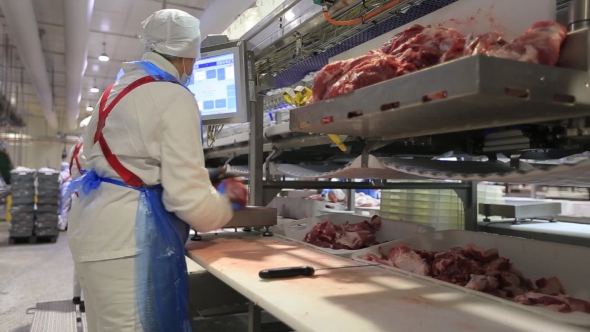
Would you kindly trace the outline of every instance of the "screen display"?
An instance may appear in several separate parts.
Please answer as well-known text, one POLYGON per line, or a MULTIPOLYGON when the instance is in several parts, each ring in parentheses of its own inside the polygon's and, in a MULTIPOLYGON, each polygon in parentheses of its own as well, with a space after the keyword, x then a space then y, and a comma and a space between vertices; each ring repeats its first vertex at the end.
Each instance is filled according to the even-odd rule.
POLYGON ((188 87, 191 92, 195 95, 200 111, 203 117, 235 113, 237 112, 236 86, 234 63, 234 53, 229 53, 203 58, 196 61, 193 72, 192 82, 188 87))

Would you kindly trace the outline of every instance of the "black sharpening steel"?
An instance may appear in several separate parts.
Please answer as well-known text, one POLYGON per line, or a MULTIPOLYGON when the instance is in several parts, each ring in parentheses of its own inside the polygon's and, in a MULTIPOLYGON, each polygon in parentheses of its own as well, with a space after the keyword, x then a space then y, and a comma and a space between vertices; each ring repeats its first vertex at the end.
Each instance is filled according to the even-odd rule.
POLYGON ((339 267, 335 267, 315 269, 310 266, 288 267, 280 268, 266 269, 259 271, 259 277, 262 279, 271 279, 288 278, 302 276, 313 276, 316 271, 325 270, 330 270, 352 268, 365 267, 378 266, 381 264, 373 264, 371 265, 360 265, 339 267))

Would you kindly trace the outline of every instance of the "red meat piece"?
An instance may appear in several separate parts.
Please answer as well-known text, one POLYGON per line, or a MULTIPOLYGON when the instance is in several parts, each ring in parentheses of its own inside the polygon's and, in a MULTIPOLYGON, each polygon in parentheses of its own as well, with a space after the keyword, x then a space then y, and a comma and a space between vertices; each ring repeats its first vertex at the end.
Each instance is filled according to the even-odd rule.
POLYGON ((470 244, 461 249, 461 253, 466 257, 471 258, 478 261, 478 262, 487 263, 491 262, 499 258, 498 249, 493 249, 485 250, 474 245, 474 244, 470 244))
POLYGON ((492 274, 495 272, 505 270, 509 270, 510 268, 510 263, 508 259, 501 257, 499 257, 488 264, 484 266, 486 270, 486 274, 492 274))
POLYGON ((506 44, 499 48, 485 52, 485 54, 496 57, 547 65, 556 65, 559 59, 560 48, 567 35, 567 29, 562 25, 556 22, 548 21, 536 23, 521 36, 506 44))
POLYGON ((491 32, 468 40, 458 31, 454 29, 434 28, 415 25, 396 35, 379 49, 369 51, 364 55, 354 59, 334 62, 327 65, 316 75, 312 89, 313 97, 310 103, 352 92, 357 89, 375 84, 380 82, 465 56, 472 55, 484 55, 548 65, 555 65, 558 61, 560 48, 567 34, 566 28, 560 24, 555 22, 545 21, 536 23, 521 36, 510 42, 504 41, 499 33, 491 32))
POLYGON ((460 253, 461 249, 452 249, 451 251, 443 253, 436 254, 432 264, 433 274, 435 278, 441 280, 464 286, 469 282, 472 274, 477 275, 483 274, 483 267, 482 263, 475 261, 464 256, 460 253))
POLYGON ((467 288, 479 291, 490 290, 495 290, 499 287, 499 283, 497 279, 493 277, 484 275, 471 275, 469 282, 464 286, 467 288))
POLYGON ((552 296, 533 292, 529 292, 514 298, 514 302, 527 305, 543 306, 551 310, 552 310, 564 313, 568 313, 573 311, 571 307, 564 298, 561 298, 557 296, 552 296))
POLYGON ((359 224, 351 225, 347 223, 340 225, 336 225, 329 221, 324 221, 319 223, 310 230, 305 236, 303 241, 324 248, 355 250, 378 244, 375 237, 375 233, 380 229, 381 225, 380 219, 373 218, 371 222, 365 221, 359 224))
POLYGON ((376 257, 378 256, 372 254, 368 254, 363 257, 363 259, 368 261, 375 262, 381 264, 390 266, 394 267, 393 262, 385 258, 380 257, 376 257))

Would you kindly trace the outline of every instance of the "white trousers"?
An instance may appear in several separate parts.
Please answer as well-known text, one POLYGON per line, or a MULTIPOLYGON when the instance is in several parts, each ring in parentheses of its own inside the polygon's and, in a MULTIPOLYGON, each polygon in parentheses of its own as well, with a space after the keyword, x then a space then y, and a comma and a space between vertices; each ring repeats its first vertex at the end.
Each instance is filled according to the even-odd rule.
POLYGON ((85 301, 88 332, 142 332, 137 306, 135 284, 135 257, 128 257, 119 259, 79 263, 75 263, 76 273, 81 285, 85 301))

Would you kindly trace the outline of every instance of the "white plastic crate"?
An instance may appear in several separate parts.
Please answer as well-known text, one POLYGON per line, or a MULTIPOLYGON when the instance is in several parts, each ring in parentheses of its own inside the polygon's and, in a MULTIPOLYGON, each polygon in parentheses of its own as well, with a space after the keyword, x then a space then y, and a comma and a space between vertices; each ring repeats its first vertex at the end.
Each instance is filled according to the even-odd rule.
MULTIPOLYGON (((498 248, 500 256, 508 258, 525 276, 533 281, 554 276, 559 278, 568 294, 586 301, 590 301, 590 265, 586 262, 590 254, 590 248, 491 234, 478 232, 460 231, 439 231, 413 236, 388 242, 381 245, 360 250, 352 254, 352 259, 365 263, 364 256, 368 254, 380 255, 379 251, 386 253, 392 248, 397 246, 406 245, 415 250, 446 251, 454 247, 462 247, 472 243, 485 249, 498 248)), ((580 312, 566 313, 561 313, 540 307, 522 305, 490 295, 429 277, 419 275, 381 264, 381 268, 444 286, 453 288, 524 310, 539 314, 552 319, 580 326, 590 326, 590 314, 580 312)))
MULTIPOLYGON (((299 220, 272 227, 271 230, 276 236, 291 241, 328 253, 344 257, 348 257, 359 250, 351 250, 323 248, 304 242, 305 235, 312 230, 314 226, 324 221, 330 221, 335 224, 343 224, 347 222, 350 224, 357 224, 369 219, 368 217, 355 215, 339 214, 328 214, 326 215, 299 220)), ((393 239, 407 237, 417 233, 433 232, 434 228, 409 222, 382 219, 381 229, 376 234, 377 241, 382 242, 390 241, 393 239)))

